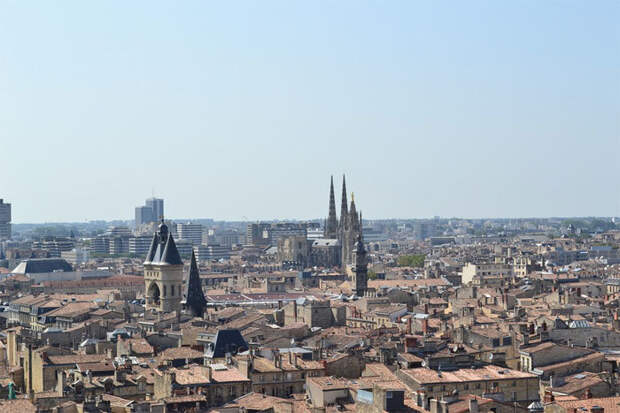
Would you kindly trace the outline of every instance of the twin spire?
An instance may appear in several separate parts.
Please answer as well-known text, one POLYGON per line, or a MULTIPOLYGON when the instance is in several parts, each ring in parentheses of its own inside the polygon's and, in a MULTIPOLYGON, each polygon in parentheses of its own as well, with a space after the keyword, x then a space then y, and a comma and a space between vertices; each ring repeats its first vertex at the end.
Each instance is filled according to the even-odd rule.
POLYGON ((333 180, 333 176, 331 176, 329 202, 329 214, 325 224, 324 235, 325 238, 336 239, 341 238, 343 233, 348 230, 351 229, 358 231, 361 226, 361 220, 357 213, 355 203, 352 195, 351 203, 349 207, 347 196, 346 179, 343 173, 342 188, 341 202, 340 221, 336 214, 334 185, 333 180))

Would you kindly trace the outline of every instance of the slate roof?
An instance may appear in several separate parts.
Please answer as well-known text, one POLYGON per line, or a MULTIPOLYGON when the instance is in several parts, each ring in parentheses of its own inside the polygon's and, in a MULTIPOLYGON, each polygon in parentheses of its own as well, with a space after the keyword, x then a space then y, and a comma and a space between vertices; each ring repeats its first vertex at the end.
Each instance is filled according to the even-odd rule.
POLYGON ((144 264, 167 265, 183 265, 181 258, 171 233, 168 232, 168 227, 163 222, 159 226, 158 230, 154 235, 144 264))
POLYGON ((238 329, 220 329, 216 334, 213 342, 207 349, 205 355, 210 358, 224 358, 228 352, 233 354, 239 351, 247 350, 249 347, 238 329))
POLYGON ((66 260, 58 258, 40 258, 36 259, 29 259, 21 261, 11 273, 17 274, 40 273, 48 273, 56 271, 72 272, 73 268, 66 260))

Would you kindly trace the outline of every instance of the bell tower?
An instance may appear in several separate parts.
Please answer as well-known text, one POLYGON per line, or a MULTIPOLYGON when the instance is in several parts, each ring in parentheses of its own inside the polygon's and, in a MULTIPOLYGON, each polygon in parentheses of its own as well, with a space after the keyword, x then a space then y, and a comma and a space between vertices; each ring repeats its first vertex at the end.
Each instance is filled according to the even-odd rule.
POLYGON ((355 295, 359 297, 364 297, 368 289, 368 267, 367 252, 364 243, 361 229, 357 237, 357 241, 355 245, 355 270, 353 276, 353 287, 355 295))
POLYGON ((169 231, 167 226, 162 219, 161 223, 153 237, 150 248, 144 263, 144 271, 146 306, 146 310, 152 309, 163 312, 168 312, 177 311, 180 315, 182 297, 183 267, 183 263, 171 233, 169 231))

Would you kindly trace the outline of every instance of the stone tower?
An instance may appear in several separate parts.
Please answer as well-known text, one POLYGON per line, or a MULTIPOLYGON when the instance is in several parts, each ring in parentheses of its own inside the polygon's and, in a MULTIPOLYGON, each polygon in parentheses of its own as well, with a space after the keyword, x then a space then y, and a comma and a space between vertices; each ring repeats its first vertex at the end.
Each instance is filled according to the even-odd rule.
POLYGON ((329 203, 329 213, 327 221, 324 228, 324 237, 330 239, 336 239, 338 235, 338 222, 336 214, 335 197, 334 192, 333 175, 331 178, 330 190, 329 203))
POLYGON ((354 264, 353 260, 353 256, 355 249, 355 243, 361 231, 361 222, 356 210, 356 207, 353 194, 352 195, 351 203, 347 214, 341 217, 341 222, 345 221, 341 237, 342 253, 342 267, 344 271, 348 265, 354 264))
POLYGON ((367 252, 364 245, 362 232, 360 231, 357 238, 357 242, 355 244, 355 269, 353 277, 353 286, 355 295, 361 297, 365 296, 368 287, 367 286, 368 279, 367 272, 368 261, 367 260, 367 252))
POLYGON ((204 296, 199 275, 199 273, 194 252, 192 251, 189 273, 184 296, 185 298, 183 302, 186 309, 189 309, 193 317, 202 317, 207 307, 207 302, 204 296))
POLYGON ((151 245, 144 264, 145 295, 146 297, 146 310, 154 310, 164 312, 169 312, 176 311, 180 314, 182 295, 183 269, 183 263, 172 236, 162 218, 162 221, 153 237, 151 245))

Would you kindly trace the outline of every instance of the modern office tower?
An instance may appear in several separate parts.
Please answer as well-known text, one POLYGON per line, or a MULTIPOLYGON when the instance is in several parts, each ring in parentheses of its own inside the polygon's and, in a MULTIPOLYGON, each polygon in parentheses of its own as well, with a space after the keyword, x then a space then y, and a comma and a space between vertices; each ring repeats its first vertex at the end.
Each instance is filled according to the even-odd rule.
POLYGON ((149 249, 151 243, 152 237, 146 235, 144 236, 138 236, 129 238, 128 246, 129 248, 129 254, 140 257, 146 255, 149 249))
POLYGON ((276 223, 270 225, 269 232, 269 239, 272 246, 277 246, 280 239, 293 236, 298 236, 307 237, 307 223, 276 223))
POLYGON ((246 244, 256 246, 269 244, 269 230, 272 224, 266 223, 253 223, 247 225, 246 240, 246 244))
POLYGON ((145 206, 139 206, 135 208, 135 223, 136 227, 150 223, 154 221, 152 208, 145 206))
POLYGON ((227 246, 219 245, 199 245, 194 248, 194 252, 198 261, 200 262, 204 262, 212 260, 229 259, 231 254, 231 248, 227 246))
POLYGON ((145 205, 136 207, 135 210, 135 223, 136 227, 146 224, 154 222, 159 222, 164 216, 164 200, 159 198, 150 198, 145 201, 145 205))
POLYGON ((178 223, 176 229, 179 239, 188 240, 194 245, 198 245, 202 244, 203 228, 202 224, 184 223, 178 223))
POLYGON ((153 221, 159 221, 163 219, 164 215, 164 200, 159 198, 153 198, 146 199, 146 206, 151 208, 152 212, 153 221))
POLYGON ((70 251, 75 248, 75 244, 74 239, 66 237, 59 237, 47 236, 49 237, 44 237, 37 241, 34 241, 32 245, 34 249, 35 248, 44 250, 48 252, 50 257, 54 257, 57 258, 61 257, 61 253, 64 252, 70 251))
MULTIPOLYGON (((74 266, 80 265, 80 264, 88 262, 89 258, 89 250, 77 247, 69 251, 65 251, 61 252, 61 257, 74 266)), ((149 240, 150 243, 150 237, 149 240)), ((147 249, 148 251, 148 246, 147 249)))
POLYGON ((7 239, 11 239, 11 203, 4 203, 3 199, 0 199, 0 240, 7 239))
POLYGON ((186 258, 191 256, 191 253, 193 249, 193 246, 191 242, 186 240, 180 239, 176 242, 176 246, 178 251, 181 256, 181 257, 186 258))
POLYGON ((93 254, 108 254, 110 241, 109 237, 101 236, 97 236, 91 240, 90 245, 90 252, 93 254))

